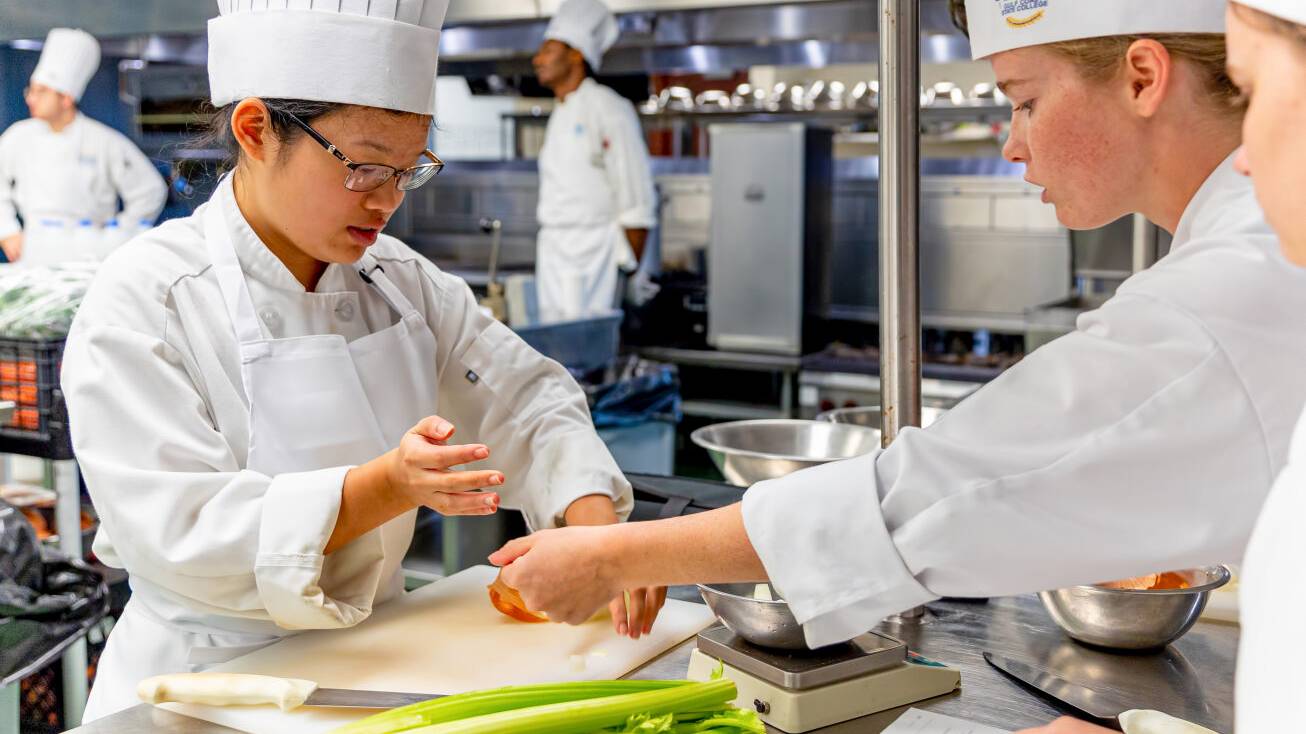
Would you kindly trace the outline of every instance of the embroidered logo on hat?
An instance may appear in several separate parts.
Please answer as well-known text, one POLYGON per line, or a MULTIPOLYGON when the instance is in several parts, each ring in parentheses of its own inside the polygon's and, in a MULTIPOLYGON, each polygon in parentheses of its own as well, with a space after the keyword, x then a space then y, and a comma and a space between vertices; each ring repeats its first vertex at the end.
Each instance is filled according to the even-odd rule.
POLYGON ((1050 0, 994 0, 1002 4, 1001 13, 1007 25, 1012 28, 1026 28, 1044 18, 1050 0))

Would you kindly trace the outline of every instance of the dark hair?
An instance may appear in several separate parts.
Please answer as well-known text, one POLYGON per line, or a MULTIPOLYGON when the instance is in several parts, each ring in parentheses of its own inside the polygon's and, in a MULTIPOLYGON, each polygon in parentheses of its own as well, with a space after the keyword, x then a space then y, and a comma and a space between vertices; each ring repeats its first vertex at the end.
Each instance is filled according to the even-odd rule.
MULTIPOLYGON (((278 155, 278 162, 288 153, 289 146, 307 133, 291 120, 291 115, 310 125, 325 116, 351 108, 373 109, 395 116, 420 116, 416 113, 341 103, 275 98, 260 98, 269 111, 269 122, 272 134, 281 145, 278 155)), ((202 132, 194 145, 197 149, 218 149, 226 152, 223 169, 230 170, 238 163, 241 151, 231 128, 232 115, 239 102, 234 102, 219 108, 208 106, 211 112, 202 132)))
POLYGON ((1275 33, 1298 43, 1306 51, 1306 26, 1241 4, 1234 1, 1231 6, 1235 12, 1245 21, 1263 30, 1275 33))
MULTIPOLYGON (((269 111, 269 120, 273 136, 283 145, 277 157, 285 155, 287 146, 306 133, 292 122, 289 115, 293 115, 308 124, 335 112, 345 109, 349 104, 275 98, 260 98, 269 111)), ((221 167, 224 171, 233 169, 240 159, 241 150, 232 131, 231 124, 232 115, 239 102, 233 102, 220 107, 205 104, 204 112, 209 116, 192 147, 203 150, 223 150, 226 155, 221 167)))

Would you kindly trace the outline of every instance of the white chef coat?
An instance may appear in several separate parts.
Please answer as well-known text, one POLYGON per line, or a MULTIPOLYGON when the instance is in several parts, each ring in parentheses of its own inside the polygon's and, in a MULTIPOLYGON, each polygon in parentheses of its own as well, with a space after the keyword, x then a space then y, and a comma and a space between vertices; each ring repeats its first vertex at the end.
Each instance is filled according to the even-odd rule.
POLYGON ((541 314, 546 318, 573 318, 614 308, 619 268, 630 270, 637 264, 623 230, 652 228, 656 222, 656 205, 647 149, 634 106, 611 89, 588 78, 554 108, 547 124, 544 144, 539 156, 540 190, 537 217, 541 227, 537 244, 536 280, 541 314))
POLYGON ((1302 568, 1306 558, 1306 449, 1306 413, 1302 416, 1293 438, 1287 465, 1268 496, 1256 525, 1244 559, 1239 589, 1241 633, 1236 683, 1236 731, 1240 734, 1274 734, 1303 728, 1302 695, 1306 690, 1296 666, 1306 657, 1306 632, 1300 618, 1306 606, 1306 585, 1302 585, 1302 568))
POLYGON ((1079 317, 1076 331, 1043 346, 925 429, 905 429, 888 449, 851 460, 828 464, 753 486, 742 500, 746 530, 772 580, 788 599, 812 646, 852 638, 887 616, 943 596, 993 596, 1028 592, 1240 559, 1260 506, 1287 457, 1288 438, 1306 399, 1306 271, 1288 264, 1256 204, 1251 183, 1233 170, 1231 158, 1214 171, 1189 203, 1176 230, 1172 251, 1148 270, 1131 277, 1102 308, 1079 317))
MULTIPOLYGON (((330 264, 314 292, 308 292, 261 242, 241 215, 225 181, 214 198, 187 219, 173 220, 133 240, 105 261, 79 312, 67 342, 62 377, 75 448, 102 523, 93 547, 102 562, 128 570, 134 597, 110 640, 132 638, 132 653, 151 659, 149 674, 201 670, 300 629, 352 626, 394 591, 378 586, 378 565, 395 562, 388 554, 321 553, 335 526, 346 465, 269 475, 249 470, 251 410, 245 395, 238 343, 206 244, 204 218, 210 207, 221 207, 265 337, 279 339, 334 333, 351 342, 393 326, 395 312, 350 266, 330 264), (303 511, 283 512, 277 498, 296 497, 303 511)), ((532 529, 558 525, 571 502, 591 493, 611 496, 623 518, 632 506, 631 490, 592 427, 583 394, 561 366, 542 357, 501 324, 482 314, 466 284, 384 234, 369 251, 434 334, 435 356, 429 376, 439 397, 438 413, 456 425, 458 442, 484 442, 492 448, 492 465, 504 472, 503 506, 523 510, 532 529)), ((103 716, 127 703, 135 681, 121 681, 118 690, 88 715, 103 716)))
POLYGON ((21 231, 18 215, 22 215, 25 237, 22 261, 46 263, 64 261, 75 226, 87 219, 97 228, 116 217, 133 227, 143 220, 153 223, 166 204, 167 186, 148 158, 125 135, 78 112, 73 122, 57 133, 44 121, 32 118, 15 123, 0 136, 0 240, 21 231), (118 215, 118 200, 122 198, 123 210, 118 215), (48 246, 54 252, 43 252, 48 246), (48 228, 50 237, 43 234, 48 228))

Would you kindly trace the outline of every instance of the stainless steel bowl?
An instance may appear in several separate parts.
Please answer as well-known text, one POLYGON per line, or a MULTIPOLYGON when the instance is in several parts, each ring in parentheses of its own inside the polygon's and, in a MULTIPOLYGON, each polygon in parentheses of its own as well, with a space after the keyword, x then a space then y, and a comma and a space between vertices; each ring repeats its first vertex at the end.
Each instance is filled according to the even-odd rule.
MULTIPOLYGON (((864 406, 862 407, 842 408, 821 412, 815 416, 815 420, 826 422, 857 425, 870 428, 879 432, 881 428, 881 406, 864 406)), ((945 409, 929 407, 922 407, 921 414, 921 421, 923 426, 929 426, 945 413, 945 409)))
POLYGON ((772 600, 756 599, 753 594, 758 586, 770 588, 768 584, 739 583, 733 584, 699 585, 700 592, 705 602, 727 628, 749 642, 764 647, 790 650, 807 649, 803 631, 785 601, 777 596, 772 600))
POLYGON ((729 482, 741 486, 750 486, 759 481, 783 476, 795 471, 824 463, 869 453, 880 446, 879 432, 866 427, 806 420, 772 419, 740 421, 706 426, 693 432, 690 440, 708 451, 717 467, 729 482))
POLYGON ((1079 586, 1039 593, 1040 598, 1055 622, 1073 639, 1100 647, 1128 650, 1142 650, 1162 647, 1179 638, 1193 626, 1207 603, 1210 592, 1228 583, 1232 574, 1222 565, 1176 572, 1186 576, 1190 587, 1186 589, 1164 590, 1142 590, 1110 589, 1097 586, 1079 586))

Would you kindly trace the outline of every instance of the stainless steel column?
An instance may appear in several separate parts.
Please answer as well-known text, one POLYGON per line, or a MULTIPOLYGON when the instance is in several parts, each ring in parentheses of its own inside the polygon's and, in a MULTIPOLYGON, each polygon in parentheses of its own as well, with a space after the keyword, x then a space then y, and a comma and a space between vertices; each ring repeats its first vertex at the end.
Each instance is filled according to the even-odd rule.
MULTIPOLYGON (((920 426, 921 399, 920 374, 921 344, 919 284, 919 158, 920 44, 918 0, 880 0, 879 195, 880 308, 882 441, 887 448, 903 426, 920 426)), ((922 606, 901 613, 901 619, 923 616, 922 606)))
POLYGON ((919 11, 917 0, 880 0, 879 218, 880 288, 880 362, 883 445, 888 446, 903 426, 920 426, 920 312, 918 262, 919 258, 919 118, 920 56, 919 11))

